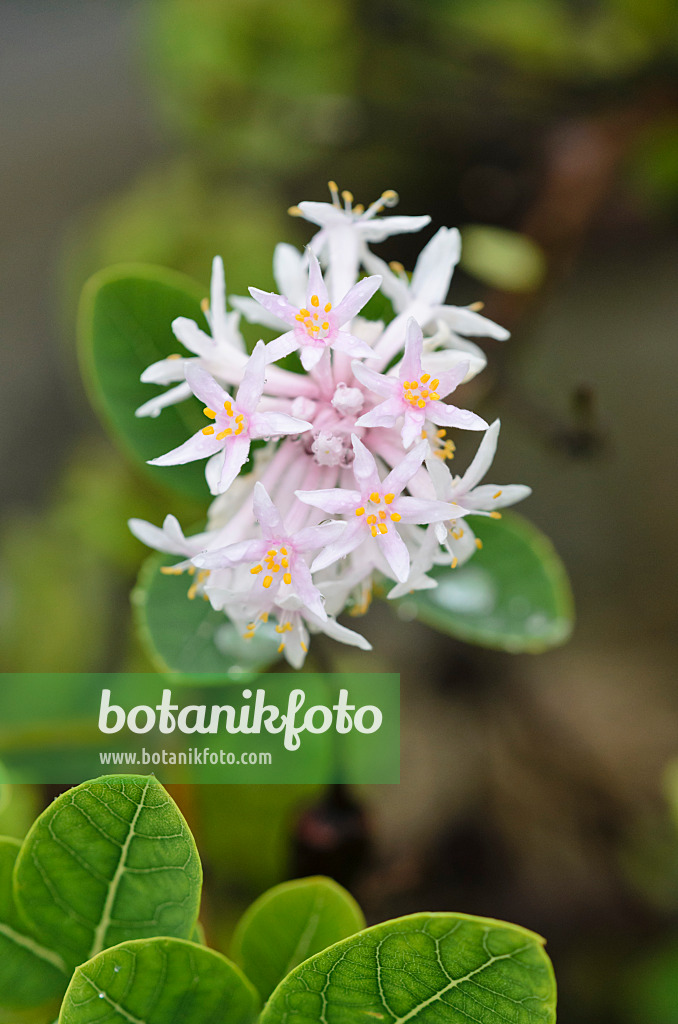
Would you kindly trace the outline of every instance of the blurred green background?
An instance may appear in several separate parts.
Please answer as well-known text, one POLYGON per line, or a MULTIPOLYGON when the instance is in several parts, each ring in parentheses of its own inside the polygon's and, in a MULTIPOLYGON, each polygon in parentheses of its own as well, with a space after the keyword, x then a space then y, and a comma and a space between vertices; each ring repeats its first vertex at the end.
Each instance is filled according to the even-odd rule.
MULTIPOLYGON (((471 404, 504 421, 494 479, 531 483, 535 493, 523 509, 553 539, 571 572, 578 608, 578 628, 568 646, 546 655, 513 657, 460 645, 412 623, 402 630, 380 606, 359 624, 376 648, 370 657, 334 651, 341 667, 401 671, 403 695, 402 784, 355 793, 230 786, 178 792, 207 864, 207 927, 217 945, 244 901, 289 873, 326 870, 353 887, 373 920, 409 911, 443 909, 506 917, 545 934, 561 985, 561 1020, 587 1024, 678 1023, 678 780, 678 689, 676 682, 675 380, 678 309, 678 7, 674 0, 397 0, 382 2, 235 0, 4 0, 0 44, 4 137, 0 150, 2 373, 0 377, 0 455, 4 485, 0 540, 0 667, 7 671, 149 669, 130 631, 128 594, 144 550, 125 530, 130 514, 158 521, 169 510, 189 524, 203 512, 151 488, 106 439, 86 401, 74 356, 74 323, 79 291, 90 273, 117 261, 150 261, 188 272, 207 286, 212 255, 223 255, 230 292, 272 285, 271 256, 276 241, 307 242, 311 228, 284 212, 301 199, 326 199, 328 177, 366 204, 387 188, 398 189, 401 213, 433 215, 429 232, 388 240, 379 253, 411 267, 419 248, 439 224, 461 226, 466 250, 451 296, 459 304, 482 299, 488 315, 513 330, 508 345, 488 344, 489 368, 477 382, 471 404)), ((47 793, 4 791, 0 829, 19 835, 47 793)))

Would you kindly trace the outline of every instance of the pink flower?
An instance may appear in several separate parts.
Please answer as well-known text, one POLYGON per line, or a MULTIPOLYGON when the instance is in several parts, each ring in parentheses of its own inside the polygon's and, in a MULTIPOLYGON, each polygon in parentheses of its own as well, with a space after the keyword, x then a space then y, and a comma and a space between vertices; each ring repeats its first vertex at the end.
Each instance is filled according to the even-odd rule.
POLYGON ((438 425, 456 427, 473 430, 486 430, 488 425, 484 419, 472 412, 444 403, 441 399, 452 393, 468 374, 469 362, 463 362, 436 378, 423 372, 421 362, 423 340, 422 329, 413 318, 407 323, 405 351, 397 376, 380 374, 359 363, 353 365, 353 373, 363 385, 386 399, 357 420, 356 425, 360 427, 392 427, 402 415, 403 419, 401 434, 403 443, 408 449, 422 433, 426 420, 438 425))
POLYGON ((419 469, 429 449, 428 442, 422 442, 404 456, 401 462, 381 481, 374 456, 354 434, 352 440, 354 454, 353 471, 359 490, 338 488, 294 492, 303 503, 317 507, 331 514, 345 514, 351 517, 344 533, 335 541, 330 543, 314 561, 312 571, 320 570, 348 554, 366 541, 376 543, 396 579, 402 582, 407 579, 410 567, 410 558, 407 546, 399 534, 398 524, 422 524, 448 520, 465 511, 454 503, 403 496, 401 492, 419 469))
POLYGON ((268 344, 266 348, 266 362, 273 362, 299 349, 303 366, 308 372, 318 363, 327 349, 344 352, 355 358, 367 358, 373 355, 372 349, 363 341, 341 328, 353 318, 377 290, 381 282, 381 276, 371 276, 360 281, 350 289, 336 306, 332 306, 316 255, 309 251, 309 273, 306 306, 298 308, 285 297, 255 288, 249 288, 251 296, 267 310, 294 328, 268 344))
POLYGON ((175 465, 210 457, 223 451, 223 462, 211 488, 213 494, 220 494, 227 490, 247 460, 252 439, 299 433, 311 428, 311 423, 280 412, 256 413, 265 383, 265 344, 259 341, 248 362, 235 398, 224 391, 212 376, 198 366, 187 366, 186 380, 192 391, 206 406, 203 413, 214 422, 201 429, 181 446, 149 462, 154 465, 175 465))

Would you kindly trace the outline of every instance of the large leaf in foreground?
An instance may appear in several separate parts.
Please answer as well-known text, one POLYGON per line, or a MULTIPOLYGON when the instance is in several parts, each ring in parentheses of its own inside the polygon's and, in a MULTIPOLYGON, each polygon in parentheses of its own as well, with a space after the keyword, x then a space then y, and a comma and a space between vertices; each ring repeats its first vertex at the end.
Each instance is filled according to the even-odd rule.
POLYGON ((25 840, 15 867, 14 890, 18 909, 35 939, 56 950, 71 969, 107 947, 128 939, 162 935, 190 938, 194 930, 200 901, 201 867, 192 834, 174 802, 153 776, 113 775, 82 784, 59 797, 40 815, 25 840))
POLYGON ((158 483, 202 500, 207 496, 203 462, 173 467, 147 466, 147 460, 161 455, 182 443, 205 423, 199 402, 191 399, 164 409, 157 418, 136 417, 135 409, 164 390, 157 385, 141 383, 140 376, 147 366, 172 354, 190 355, 173 336, 170 323, 181 315, 205 324, 200 304, 203 289, 189 278, 170 270, 149 265, 117 265, 97 273, 88 281, 83 290, 78 321, 79 348, 84 378, 94 405, 127 452, 158 483))
POLYGON ((507 1024, 552 1024, 555 1020, 555 980, 540 937, 519 927, 496 921, 457 914, 414 914, 378 925, 340 943, 300 965, 276 988, 261 1017, 261 1024, 354 1024, 358 1021, 379 1021, 385 1024, 404 1024, 407 1020, 422 1024, 507 1024))
POLYGON ((190 942, 167 937, 126 942, 101 953, 77 969, 66 994, 58 1024, 143 1024, 251 1024, 259 1006, 255 990, 235 965, 219 954, 190 942))
POLYGON ((539 652, 562 643, 569 637, 573 624, 573 602, 567 574, 550 541, 535 527, 520 515, 508 513, 500 521, 476 516, 471 521, 473 530, 483 546, 466 565, 456 569, 437 569, 429 574, 438 580, 438 588, 416 592, 401 600, 410 604, 417 618, 431 627, 463 640, 512 652, 539 652))
POLYGON ((34 1020, 39 1021, 53 1020, 70 976, 61 956, 37 942, 27 934, 15 908, 12 892, 12 874, 20 847, 19 841, 2 837, 0 841, 0 1022, 11 1024, 34 1020))
POLYGON ((287 882, 275 887, 255 901, 242 918, 233 937, 232 955, 265 1000, 281 980, 295 967, 311 956, 360 930, 365 924, 362 911, 347 891, 329 878, 315 877, 287 882))
MULTIPOLYGON (((200 595, 192 600, 187 595, 192 579, 187 576, 175 576, 163 574, 160 568, 177 562, 176 556, 152 555, 143 565, 132 597, 140 637, 149 656, 159 670, 175 672, 188 676, 205 674, 227 675, 234 667, 247 670, 263 669, 278 659, 279 639, 273 631, 259 628, 253 638, 246 640, 222 612, 215 611, 200 595)), ((242 682, 241 675, 233 681, 242 682)))

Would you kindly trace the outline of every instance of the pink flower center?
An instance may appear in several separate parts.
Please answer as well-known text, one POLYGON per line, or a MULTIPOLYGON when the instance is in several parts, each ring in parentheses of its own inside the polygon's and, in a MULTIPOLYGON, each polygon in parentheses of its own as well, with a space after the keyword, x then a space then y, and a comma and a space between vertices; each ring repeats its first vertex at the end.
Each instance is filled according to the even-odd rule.
POLYGON ((310 342, 325 342, 331 329, 331 320, 328 316, 332 309, 332 304, 328 302, 320 310, 320 298, 316 295, 312 295, 310 302, 311 309, 301 308, 295 318, 303 328, 310 342))
POLYGON ((380 534, 384 535, 388 533, 388 520, 395 523, 401 521, 401 515, 396 512, 391 512, 388 507, 394 501, 395 495, 391 493, 385 494, 383 500, 379 492, 374 491, 370 494, 367 502, 354 510, 357 517, 365 516, 365 521, 370 530, 372 537, 376 537, 380 534))
MULTIPOLYGON (((216 425, 221 431, 215 435, 217 440, 223 440, 228 437, 241 435, 248 427, 248 421, 244 414, 238 412, 237 407, 235 411, 231 400, 224 401, 224 412, 216 412, 209 408, 204 408, 203 412, 207 417, 216 421, 216 425)), ((203 435, 210 435, 215 433, 215 426, 211 425, 202 429, 203 435)))
POLYGON ((265 575, 261 578, 262 586, 266 589, 270 588, 274 580, 276 574, 283 570, 282 582, 286 585, 291 584, 292 578, 289 568, 288 550, 284 547, 278 548, 271 548, 261 563, 256 564, 250 569, 250 573, 255 577, 264 571, 265 575))
POLYGON ((415 407, 424 409, 429 401, 439 400, 439 395, 436 390, 439 384, 438 378, 431 381, 429 373, 423 373, 420 378, 409 381, 403 381, 403 390, 405 401, 415 407))

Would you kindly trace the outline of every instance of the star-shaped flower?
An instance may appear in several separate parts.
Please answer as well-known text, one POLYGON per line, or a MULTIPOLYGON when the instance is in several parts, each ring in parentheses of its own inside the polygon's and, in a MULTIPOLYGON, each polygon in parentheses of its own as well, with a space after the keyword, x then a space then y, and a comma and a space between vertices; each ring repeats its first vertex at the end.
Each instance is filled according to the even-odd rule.
POLYGON ((259 341, 248 362, 235 398, 230 397, 210 375, 198 366, 187 366, 186 380, 192 392, 206 404, 205 415, 214 422, 201 429, 182 445, 166 454, 150 461, 150 464, 163 466, 181 464, 212 456, 223 450, 224 455, 220 473, 210 482, 213 495, 223 493, 231 484, 248 458, 251 441, 258 438, 300 433, 312 427, 309 422, 278 412, 255 412, 264 388, 266 367, 264 342, 259 341))
POLYGON ((386 399, 357 420, 356 425, 360 427, 392 427, 403 416, 401 435, 404 444, 408 449, 422 433, 426 420, 441 426, 450 426, 473 430, 484 430, 488 427, 484 419, 472 412, 444 403, 441 399, 454 391, 467 375, 469 364, 464 362, 435 378, 423 372, 421 363, 423 339, 421 328, 413 318, 407 323, 405 353, 396 376, 381 374, 358 363, 353 364, 354 374, 363 385, 386 399))
POLYGON ((308 371, 317 365, 326 350, 331 349, 347 353, 355 358, 367 358, 373 355, 372 349, 363 341, 341 328, 353 318, 377 290, 381 281, 379 276, 368 277, 352 286, 336 307, 331 303, 317 257, 309 251, 309 272, 306 305, 300 308, 292 304, 287 297, 253 288, 249 288, 251 296, 271 313, 294 328, 268 344, 266 351, 267 362, 273 362, 300 348, 302 366, 308 371))
POLYGON ((313 563, 312 571, 320 570, 348 554, 364 542, 369 541, 377 544, 395 578, 402 582, 409 578, 410 558, 407 546, 398 532, 398 524, 423 524, 451 519, 455 515, 463 515, 465 510, 449 502, 415 498, 401 493, 420 467, 429 448, 428 442, 423 441, 403 457, 401 462, 381 481, 374 456, 354 434, 352 440, 354 455, 353 470, 359 490, 337 488, 294 492, 300 500, 332 514, 343 514, 350 517, 345 532, 336 541, 329 544, 313 563))
POLYGON ((311 613, 323 621, 327 618, 321 594, 312 581, 311 574, 304 556, 335 541, 346 529, 345 522, 330 522, 292 532, 286 530, 280 513, 261 482, 256 482, 253 495, 253 512, 260 525, 261 539, 241 541, 195 557, 195 564, 209 570, 232 568, 246 563, 250 565, 253 588, 247 602, 269 612, 282 600, 294 594, 311 613))

